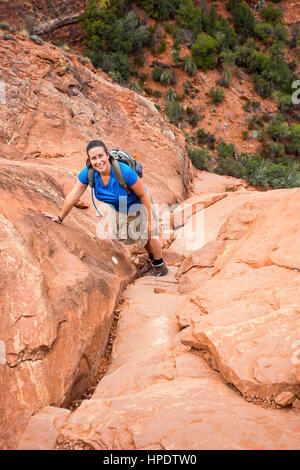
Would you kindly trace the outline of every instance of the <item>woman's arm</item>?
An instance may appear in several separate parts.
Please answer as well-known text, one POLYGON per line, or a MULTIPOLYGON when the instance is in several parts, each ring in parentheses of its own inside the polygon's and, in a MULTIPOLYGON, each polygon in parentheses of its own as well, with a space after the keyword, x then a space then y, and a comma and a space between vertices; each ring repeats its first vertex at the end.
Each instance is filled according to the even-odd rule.
POLYGON ((53 220, 54 222, 61 223, 61 222, 71 210, 77 201, 78 201, 85 191, 88 185, 83 184, 79 181, 77 181, 70 193, 67 196, 64 202, 63 207, 59 215, 59 217, 48 213, 43 212, 43 215, 53 220))

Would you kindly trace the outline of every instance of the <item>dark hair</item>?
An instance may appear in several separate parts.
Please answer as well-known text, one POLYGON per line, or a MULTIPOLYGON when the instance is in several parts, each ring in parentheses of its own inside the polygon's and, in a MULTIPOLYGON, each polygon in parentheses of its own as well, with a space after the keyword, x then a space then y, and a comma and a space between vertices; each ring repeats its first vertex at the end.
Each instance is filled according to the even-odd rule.
POLYGON ((107 155, 108 153, 108 151, 106 146, 104 143, 104 142, 97 140, 93 140, 89 142, 86 148, 87 155, 86 166, 90 166, 91 165, 90 160, 89 153, 87 152, 93 148, 101 146, 104 150, 107 155))

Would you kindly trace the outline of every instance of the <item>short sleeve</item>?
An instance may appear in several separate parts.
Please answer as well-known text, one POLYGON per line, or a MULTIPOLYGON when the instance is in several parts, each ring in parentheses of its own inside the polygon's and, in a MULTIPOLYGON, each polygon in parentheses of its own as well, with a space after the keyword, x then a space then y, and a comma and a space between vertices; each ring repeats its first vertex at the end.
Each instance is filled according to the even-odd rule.
POLYGON ((81 183, 87 185, 88 183, 88 167, 86 167, 78 174, 78 178, 81 183))
POLYGON ((127 185, 130 187, 136 183, 138 179, 138 174, 131 168, 126 164, 120 164, 123 176, 127 185))

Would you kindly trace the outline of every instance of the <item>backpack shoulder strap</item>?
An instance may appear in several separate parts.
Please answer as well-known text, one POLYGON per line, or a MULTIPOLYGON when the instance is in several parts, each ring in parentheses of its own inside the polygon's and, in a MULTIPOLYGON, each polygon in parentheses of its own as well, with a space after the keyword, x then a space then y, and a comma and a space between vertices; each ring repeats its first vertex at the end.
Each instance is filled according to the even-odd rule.
POLYGON ((94 173, 95 171, 93 167, 91 165, 88 170, 88 174, 87 175, 88 179, 88 183, 91 188, 94 188, 95 186, 95 182, 94 173))
POLYGON ((117 158, 113 156, 111 156, 111 164, 113 168, 115 175, 118 181, 122 188, 126 190, 129 194, 131 193, 131 189, 130 188, 127 184, 125 180, 119 164, 119 162, 117 158))

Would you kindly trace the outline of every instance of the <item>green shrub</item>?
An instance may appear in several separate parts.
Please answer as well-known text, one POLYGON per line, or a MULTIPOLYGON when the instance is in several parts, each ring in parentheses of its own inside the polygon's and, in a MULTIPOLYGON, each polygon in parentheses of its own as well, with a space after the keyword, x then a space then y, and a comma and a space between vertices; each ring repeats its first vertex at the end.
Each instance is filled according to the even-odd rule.
POLYGON ((277 23, 283 19, 283 12, 281 8, 277 7, 273 7, 273 5, 272 4, 264 7, 260 9, 259 13, 262 19, 267 22, 274 24, 277 23))
POLYGON ((251 156, 247 156, 242 159, 244 164, 244 169, 243 167, 242 175, 251 185, 256 186, 260 186, 264 189, 267 189, 268 185, 267 164, 263 157, 259 155, 251 156))
POLYGON ((278 103, 277 105, 279 110, 283 113, 288 112, 290 112, 293 108, 292 98, 291 95, 284 94, 280 94, 279 96, 278 103))
POLYGON ((268 141, 264 144, 263 155, 270 158, 277 158, 283 155, 285 150, 284 145, 278 142, 270 141, 268 141))
POLYGON ((193 143, 194 141, 194 137, 185 131, 183 130, 184 135, 185 137, 185 141, 188 143, 193 143))
POLYGON ((184 82, 183 83, 183 89, 185 94, 189 95, 191 90, 193 86, 191 81, 189 79, 184 82))
POLYGON ((188 55, 187 55, 183 57, 184 67, 185 72, 190 76, 194 76, 196 73, 197 68, 195 63, 194 62, 192 57, 188 55))
POLYGON ((142 83, 144 83, 147 79, 148 77, 148 73, 144 73, 140 74, 139 78, 142 83))
POLYGON ((140 56, 136 56, 135 58, 134 56, 134 65, 136 65, 138 67, 143 67, 145 62, 145 61, 144 57, 140 56))
POLYGON ((300 168, 296 166, 293 162, 286 162, 288 163, 269 164, 267 168, 267 173, 268 181, 269 185, 276 189, 283 188, 289 188, 300 187, 300 168))
POLYGON ((263 158, 262 156, 258 155, 253 156, 247 155, 247 158, 244 158, 244 178, 251 184, 255 186, 260 185, 263 189, 267 189, 270 186, 276 189, 281 188, 291 188, 300 186, 300 170, 299 166, 290 160, 283 157, 278 163, 273 163, 263 158))
POLYGON ((273 31, 273 26, 269 23, 256 23, 254 27, 254 32, 255 36, 259 38, 262 42, 267 43, 269 40, 273 31))
POLYGON ((217 87, 216 88, 212 87, 211 87, 208 94, 213 104, 219 104, 224 101, 225 97, 224 92, 223 90, 217 87))
POLYGON ((186 109, 187 120, 188 122, 193 128, 196 127, 197 123, 199 120, 199 118, 196 112, 193 108, 187 106, 186 109))
POLYGON ((180 0, 137 0, 135 3, 143 9, 152 17, 156 19, 164 20, 173 19, 178 8, 180 4, 180 0))
POLYGON ((249 134, 248 131, 244 130, 243 132, 242 130, 242 138, 243 140, 247 140, 249 138, 249 134))
POLYGON ((210 156, 209 152, 206 148, 202 147, 203 148, 188 147, 188 155, 192 162, 193 166, 199 170, 207 170, 209 165, 210 156))
POLYGON ((197 130, 197 140, 199 145, 209 145, 207 146, 211 149, 214 149, 215 147, 215 135, 205 131, 205 129, 201 128, 197 130))
POLYGON ((248 129, 251 130, 258 130, 264 127, 264 122, 263 120, 260 116, 254 115, 251 119, 248 124, 248 129))
POLYGON ((288 31, 284 25, 280 23, 279 23, 275 25, 275 26, 272 33, 272 38, 276 40, 282 41, 286 41, 288 36, 288 31))
POLYGON ((201 145, 206 144, 208 141, 209 133, 206 132, 204 128, 199 128, 197 132, 197 140, 200 146, 201 145))
POLYGON ((179 122, 183 121, 184 115, 184 109, 181 103, 177 101, 172 101, 168 103, 167 104, 165 108, 165 113, 170 122, 175 125, 178 126, 179 122))
POLYGON ((99 53, 98 57, 99 61, 99 65, 105 73, 111 73, 111 77, 115 80, 117 76, 118 77, 116 81, 119 83, 128 81, 130 73, 130 63, 127 55, 120 52, 114 52, 109 53, 105 53, 101 54, 99 53))
POLYGON ((226 4, 226 10, 232 12, 233 10, 241 0, 228 0, 226 4))
POLYGON ((230 72, 228 70, 224 70, 222 76, 222 78, 216 80, 216 85, 218 85, 222 87, 229 88, 230 84, 230 72))
POLYGON ((227 144, 224 142, 220 142, 217 147, 218 157, 225 159, 233 156, 234 154, 235 149, 234 144, 227 144))
POLYGON ((150 45, 151 39, 151 35, 149 30, 145 25, 141 25, 134 31, 133 36, 133 47, 132 45, 134 55, 141 55, 144 47, 150 45))
POLYGON ((152 69, 151 73, 152 79, 156 81, 160 81, 161 76, 164 71, 164 68, 160 66, 156 66, 152 69))
POLYGON ((273 90, 272 85, 269 81, 262 77, 257 74, 254 77, 254 88, 257 93, 263 98, 265 99, 270 97, 272 93, 273 90))
POLYGON ((218 24, 217 31, 215 37, 217 41, 218 45, 218 51, 227 50, 234 50, 237 44, 237 36, 235 32, 233 27, 230 24, 226 18, 222 17, 219 22, 218 24))
POLYGON ((172 59, 174 63, 176 66, 180 64, 181 63, 180 52, 180 47, 179 45, 175 45, 173 44, 172 48, 171 46, 171 51, 172 59))
POLYGON ((274 40, 267 50, 268 54, 272 57, 280 57, 283 59, 284 57, 285 43, 286 42, 275 39, 274 40))
POLYGON ((195 7, 193 0, 189 0, 185 2, 182 2, 177 12, 177 23, 182 27, 194 30, 197 35, 202 31, 202 14, 201 9, 195 7))
POLYGON ((214 170, 214 172, 218 174, 232 176, 236 178, 242 178, 243 176, 243 168, 241 164, 237 161, 230 157, 223 158, 221 157, 217 157, 217 161, 218 165, 214 170))
POLYGON ((274 140, 276 140, 287 137, 290 133, 288 125, 284 122, 284 118, 281 115, 277 115, 276 117, 271 120, 269 124, 266 128, 266 133, 270 135, 274 140))
POLYGON ((191 48, 192 53, 194 62, 195 62, 196 66, 205 71, 210 69, 214 69, 216 61, 216 52, 217 44, 216 40, 212 37, 204 33, 200 33, 191 48))
POLYGON ((153 92, 154 92, 151 88, 147 87, 144 87, 144 89, 145 93, 149 96, 153 96, 153 92))
POLYGON ((142 85, 140 81, 141 80, 136 80, 132 82, 131 82, 128 87, 130 89, 133 91, 137 92, 135 93, 141 94, 142 92, 142 85))
POLYGON ((159 90, 154 90, 153 92, 153 96, 158 99, 159 98, 163 95, 162 94, 159 90))
POLYGON ((290 132, 290 137, 292 145, 292 148, 294 152, 296 155, 300 155, 300 124, 296 124, 292 126, 290 132))
POLYGON ((174 23, 170 23, 170 24, 165 25, 165 30, 168 34, 172 35, 174 32, 176 27, 174 23))
POLYGON ((273 119, 273 116, 270 114, 266 113, 265 112, 262 116, 263 121, 268 123, 269 122, 273 119))
POLYGON ((165 98, 167 102, 175 101, 177 100, 177 96, 176 91, 172 88, 168 88, 165 93, 165 98))
POLYGON ((168 69, 164 69, 160 77, 160 82, 164 85, 176 84, 175 83, 175 77, 172 71, 168 69))
POLYGON ((166 41, 164 40, 163 39, 158 48, 158 53, 162 53, 166 51, 166 41))
POLYGON ((243 0, 235 5, 232 10, 233 18, 233 22, 235 30, 241 37, 245 39, 253 35, 254 31, 255 19, 253 15, 250 7, 243 0))
POLYGON ((109 77, 116 82, 122 85, 124 84, 124 80, 120 72, 116 70, 112 71, 109 71, 108 74, 109 77))

